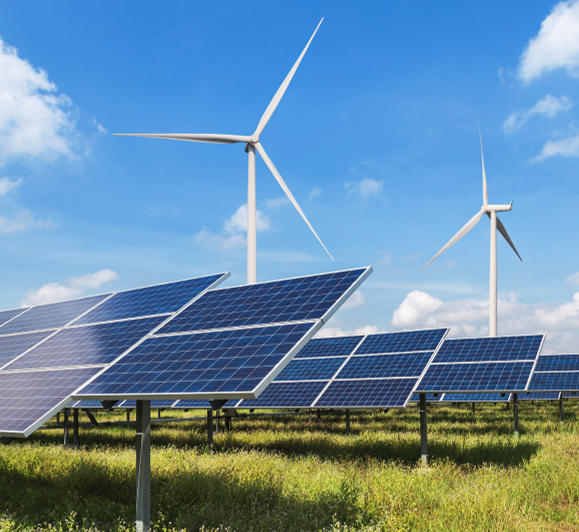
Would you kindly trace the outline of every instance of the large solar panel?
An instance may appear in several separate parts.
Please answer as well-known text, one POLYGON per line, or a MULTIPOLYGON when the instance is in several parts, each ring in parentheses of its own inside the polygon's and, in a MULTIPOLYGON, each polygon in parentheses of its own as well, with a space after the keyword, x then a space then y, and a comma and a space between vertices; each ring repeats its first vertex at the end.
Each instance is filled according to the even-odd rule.
POLYGON ((77 399, 211 399, 256 398, 324 323, 355 290, 371 272, 370 267, 292 279, 209 291, 80 389, 73 395, 77 399))
POLYGON ((445 340, 418 385, 416 391, 422 393, 514 393, 527 391, 530 377, 540 351, 545 335, 526 335, 524 336, 514 336, 445 340))
POLYGON ((579 354, 547 354, 540 355, 528 389, 537 392, 574 392, 579 391, 579 354))
MULTIPOLYGON (((175 314, 137 319, 132 315, 127 319, 91 325, 78 325, 79 319, 92 309, 98 308, 101 303, 114 300, 114 293, 39 306, 11 313, 15 316, 0 327, 0 435, 7 436, 26 437, 55 413, 70 402, 72 393, 174 315, 175 314)), ((220 274, 184 282, 167 284, 169 293, 174 295, 176 286, 180 286, 189 298, 182 307, 209 288, 227 278, 229 274, 220 274)), ((136 305, 146 313, 151 312, 152 302, 147 295, 151 291, 148 287, 131 291, 133 301, 144 302, 136 305), (144 295, 138 298, 141 289, 144 295)), ((175 297, 164 298, 154 312, 161 307, 164 311, 183 296, 175 297)), ((129 305, 122 311, 128 316, 127 309, 134 308, 129 305)), ((109 317, 119 317, 123 313, 117 313, 109 317)), ((154 288, 157 293, 163 285, 154 288)))
POLYGON ((239 401, 232 406, 246 408, 401 408, 406 406, 420 377, 447 333, 448 329, 425 330, 341 337, 313 339, 257 399, 239 401))
POLYGON ((518 396, 518 400, 522 400, 524 401, 528 400, 533 401, 555 401, 561 399, 561 392, 530 392, 528 393, 521 394, 518 396))

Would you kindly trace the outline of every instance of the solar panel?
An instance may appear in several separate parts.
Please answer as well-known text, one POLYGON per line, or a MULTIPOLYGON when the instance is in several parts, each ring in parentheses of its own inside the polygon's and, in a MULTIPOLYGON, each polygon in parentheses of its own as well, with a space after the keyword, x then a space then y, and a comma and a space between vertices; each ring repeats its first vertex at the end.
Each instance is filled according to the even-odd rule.
POLYGON ((168 322, 73 395, 78 399, 225 399, 256 398, 335 311, 371 272, 371 267, 278 281, 209 291, 168 322))
POLYGON ((425 330, 329 338, 313 339, 262 394, 258 399, 238 401, 234 406, 246 408, 402 408, 408 403, 419 378, 449 329, 425 330))
POLYGON ((544 339, 544 335, 526 335, 501 337, 456 339, 445 340, 418 385, 416 391, 422 393, 505 393, 526 391, 530 377, 544 339))
POLYGON ((572 399, 574 399, 579 398, 579 392, 563 392, 562 395, 563 398, 572 399))
MULTIPOLYGON (((426 399, 427 403, 430 403, 441 402, 444 395, 445 394, 427 394, 426 399)), ((419 394, 415 393, 413 393, 409 401, 411 403, 418 403, 419 401, 419 394)))
POLYGON ((26 311, 29 308, 21 308, 17 309, 14 309, 2 311, 0 311, 0 325, 2 325, 26 311))
POLYGON ((538 401, 552 401, 559 400, 561 396, 561 392, 529 392, 531 393, 526 393, 518 395, 518 400, 523 400, 523 401, 527 400, 538 401))
MULTIPOLYGON (((0 367, 0 436, 26 437, 56 412, 69 403, 73 392, 101 371, 131 347, 135 345, 171 316, 131 319, 95 325, 77 326, 78 318, 95 306, 110 300, 111 294, 32 307, 0 326, 0 356, 5 363, 0 367), (27 330, 42 331, 31 333, 27 330)), ((216 285, 230 274, 218 274, 196 284, 199 290, 194 297, 203 292, 203 287, 216 285)), ((174 292, 175 283, 169 283, 169 292, 174 292)), ((144 311, 149 313, 151 305, 144 305, 144 311)), ((188 290, 189 297, 196 292, 188 290)))
POLYGON ((568 392, 579 391, 579 354, 546 354, 540 355, 529 385, 529 390, 540 392, 568 392))
POLYGON ((509 402, 512 398, 511 394, 490 393, 474 394, 467 394, 447 393, 442 395, 441 402, 466 403, 504 403, 509 402))
POLYGON ((209 409, 210 405, 208 400, 180 400, 174 403, 173 408, 192 409, 209 409))

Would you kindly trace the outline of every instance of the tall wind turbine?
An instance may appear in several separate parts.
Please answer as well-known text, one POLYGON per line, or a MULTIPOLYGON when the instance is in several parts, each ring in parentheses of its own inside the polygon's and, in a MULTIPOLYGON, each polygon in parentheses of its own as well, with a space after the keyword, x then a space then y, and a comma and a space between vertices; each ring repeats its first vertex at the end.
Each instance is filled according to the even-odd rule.
POLYGON ((423 270, 439 256, 470 231, 480 220, 485 213, 491 220, 490 247, 490 275, 489 298, 489 336, 497 336, 497 252, 496 235, 497 229, 505 239, 521 261, 522 259, 517 251, 504 226, 497 216, 497 212, 506 212, 512 209, 512 202, 508 205, 490 205, 488 202, 487 186, 482 143, 482 138, 479 125, 479 134, 481 149, 483 196, 483 204, 479 212, 465 224, 459 232, 419 271, 423 270))
POLYGON ((219 134, 117 134, 115 135, 135 136, 168 139, 205 143, 224 144, 246 143, 245 150, 248 154, 248 189, 247 212, 247 283, 252 284, 256 282, 256 220, 257 216, 256 207, 255 162, 255 151, 257 151, 283 190, 286 195, 332 260, 333 258, 310 223, 276 168, 259 141, 260 136, 281 100, 323 20, 323 17, 316 29, 302 52, 276 93, 262 116, 254 133, 250 136, 219 134))

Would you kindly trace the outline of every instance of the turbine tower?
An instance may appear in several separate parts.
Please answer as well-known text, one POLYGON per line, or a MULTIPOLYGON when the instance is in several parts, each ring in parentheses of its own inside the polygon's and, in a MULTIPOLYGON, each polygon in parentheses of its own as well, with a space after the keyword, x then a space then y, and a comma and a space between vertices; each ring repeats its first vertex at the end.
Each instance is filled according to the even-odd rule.
POLYGON ((248 155, 248 188, 247 211, 247 283, 252 284, 256 282, 256 220, 257 216, 256 207, 255 160, 255 151, 257 151, 286 195, 332 260, 333 258, 310 223, 276 168, 259 141, 260 136, 281 100, 295 73, 323 20, 322 19, 299 57, 277 91, 261 118, 255 131, 251 136, 220 134, 115 134, 117 135, 147 137, 178 140, 195 142, 221 144, 227 144, 246 143, 245 150, 248 155))
POLYGON ((504 226, 497 216, 497 212, 506 212, 512 209, 512 202, 508 205, 490 205, 488 202, 488 195, 482 143, 482 138, 479 125, 479 134, 481 149, 483 196, 483 204, 479 212, 465 224, 459 232, 419 271, 423 270, 433 261, 470 231, 480 220, 485 213, 491 220, 490 245, 490 275, 489 298, 489 336, 497 336, 497 244, 496 237, 497 229, 505 239, 521 261, 522 259, 517 251, 504 226))

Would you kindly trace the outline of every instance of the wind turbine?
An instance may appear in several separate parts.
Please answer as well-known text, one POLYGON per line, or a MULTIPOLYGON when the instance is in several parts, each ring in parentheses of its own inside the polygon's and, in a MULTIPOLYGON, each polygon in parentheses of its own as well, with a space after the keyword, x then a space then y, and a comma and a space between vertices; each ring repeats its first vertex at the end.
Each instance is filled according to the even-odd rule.
POLYGON ((255 162, 255 151, 257 151, 286 195, 332 260, 333 258, 310 223, 276 168, 259 141, 260 136, 281 100, 323 20, 322 19, 299 57, 275 94, 262 116, 255 131, 251 136, 219 134, 115 134, 119 135, 169 139, 204 143, 225 144, 246 143, 245 150, 248 155, 248 188, 247 211, 247 283, 252 284, 256 282, 256 221, 257 216, 256 207, 255 162))
POLYGON ((489 298, 489 336, 497 336, 497 252, 496 235, 497 229, 505 239, 521 261, 522 259, 517 251, 504 226, 497 216, 497 212, 506 212, 512 209, 512 202, 507 205, 490 205, 488 202, 488 195, 482 143, 482 138, 479 125, 479 134, 481 149, 483 196, 483 204, 479 212, 465 224, 459 232, 419 271, 423 270, 439 256, 469 232, 480 220, 485 213, 491 220, 490 247, 490 275, 489 298))

